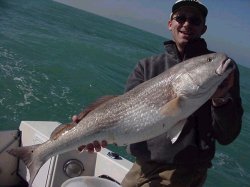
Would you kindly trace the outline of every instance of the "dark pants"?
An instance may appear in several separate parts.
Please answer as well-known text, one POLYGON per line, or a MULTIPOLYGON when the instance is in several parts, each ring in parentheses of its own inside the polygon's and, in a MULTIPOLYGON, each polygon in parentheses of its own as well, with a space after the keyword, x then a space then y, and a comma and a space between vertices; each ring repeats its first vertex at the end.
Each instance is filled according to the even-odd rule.
POLYGON ((207 168, 176 168, 174 169, 164 165, 155 163, 151 163, 143 164, 142 166, 136 163, 135 163, 131 169, 127 174, 123 180, 121 185, 123 186, 121 187, 202 187, 206 179, 207 173, 207 168))

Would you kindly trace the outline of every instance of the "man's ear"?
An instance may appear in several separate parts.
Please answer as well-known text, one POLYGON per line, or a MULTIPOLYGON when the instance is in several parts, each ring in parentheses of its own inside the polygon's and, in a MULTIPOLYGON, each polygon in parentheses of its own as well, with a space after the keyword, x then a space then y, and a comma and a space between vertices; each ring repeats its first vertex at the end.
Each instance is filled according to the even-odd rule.
POLYGON ((170 19, 168 22, 168 28, 171 32, 172 28, 172 21, 170 19))
POLYGON ((206 26, 205 24, 202 30, 202 35, 206 32, 207 28, 207 24, 206 26))

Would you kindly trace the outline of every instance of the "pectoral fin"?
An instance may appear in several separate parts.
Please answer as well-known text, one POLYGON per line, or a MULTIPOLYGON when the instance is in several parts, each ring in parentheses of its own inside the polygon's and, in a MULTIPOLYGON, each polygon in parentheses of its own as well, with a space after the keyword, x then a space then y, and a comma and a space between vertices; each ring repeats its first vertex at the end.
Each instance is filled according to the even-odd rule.
POLYGON ((170 101, 162 107, 160 113, 161 111, 161 114, 168 116, 174 116, 181 111, 181 97, 179 96, 175 98, 170 101))

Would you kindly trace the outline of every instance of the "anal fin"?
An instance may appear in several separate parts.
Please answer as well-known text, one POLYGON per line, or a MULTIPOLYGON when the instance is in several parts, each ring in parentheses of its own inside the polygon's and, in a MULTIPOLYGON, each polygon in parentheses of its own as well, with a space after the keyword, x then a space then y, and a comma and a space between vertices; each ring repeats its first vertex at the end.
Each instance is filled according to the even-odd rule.
POLYGON ((185 124, 187 120, 185 119, 178 122, 178 123, 174 125, 171 129, 169 129, 167 133, 169 138, 170 138, 171 142, 174 143, 175 143, 180 135, 185 124))

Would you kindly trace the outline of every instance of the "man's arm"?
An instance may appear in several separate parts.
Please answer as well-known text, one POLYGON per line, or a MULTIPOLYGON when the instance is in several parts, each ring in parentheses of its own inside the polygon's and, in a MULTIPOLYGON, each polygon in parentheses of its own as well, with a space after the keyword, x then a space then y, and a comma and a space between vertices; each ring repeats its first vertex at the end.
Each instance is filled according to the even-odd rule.
POLYGON ((216 96, 215 97, 212 102, 213 104, 211 108, 212 109, 213 125, 215 136, 218 142, 221 144, 225 145, 230 143, 239 135, 241 127, 242 121, 243 110, 241 102, 240 93, 239 76, 239 72, 238 68, 236 68, 233 74, 233 79, 229 76, 228 80, 224 81, 229 84, 230 90, 220 98, 216 96), (230 81, 234 81, 233 82, 233 83, 230 88, 230 81))

